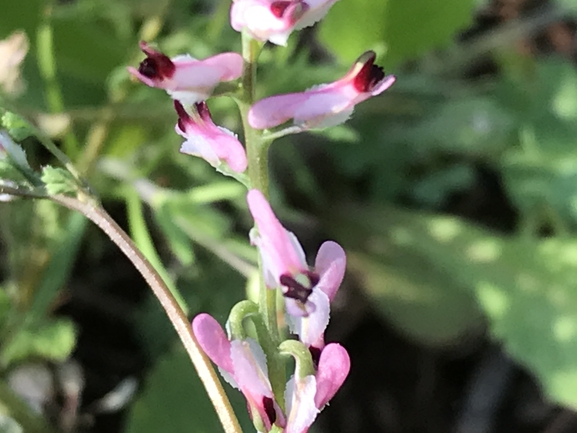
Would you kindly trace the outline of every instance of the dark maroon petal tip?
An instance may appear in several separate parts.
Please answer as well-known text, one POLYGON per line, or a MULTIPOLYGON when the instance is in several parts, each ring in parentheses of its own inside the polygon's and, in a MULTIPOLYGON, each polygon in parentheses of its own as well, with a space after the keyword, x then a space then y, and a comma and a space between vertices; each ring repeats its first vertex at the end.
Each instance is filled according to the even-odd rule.
POLYGON ((211 114, 209 109, 208 106, 205 101, 202 101, 195 104, 197 111, 198 112, 200 116, 204 121, 211 120, 211 114))
POLYGON ((161 80, 172 77, 176 68, 173 62, 164 54, 153 49, 145 42, 141 40, 140 45, 141 50, 148 56, 140 64, 138 70, 141 74, 151 79, 156 79, 161 80))
POLYGON ((309 297, 312 293, 313 289, 319 281, 320 277, 316 274, 312 272, 307 272, 307 276, 309 280, 309 287, 305 286, 296 280, 293 276, 285 274, 280 276, 279 281, 286 289, 283 294, 284 297, 296 300, 304 304, 306 303, 309 297))
POLYGON ((186 111, 183 106, 179 101, 175 100, 174 101, 174 107, 177 113, 179 118, 178 121, 178 128, 183 132, 185 132, 186 128, 185 130, 186 123, 191 121, 191 117, 190 116, 186 111))
POLYGON ((275 423, 277 416, 274 404, 274 400, 272 398, 268 397, 263 397, 262 405, 264 409, 269 421, 271 425, 275 423))
POLYGON ((279 19, 284 18, 286 13, 290 13, 290 17, 291 21, 295 22, 302 17, 302 16, 309 8, 308 4, 302 0, 279 0, 271 3, 270 7, 271 13, 279 19))
POLYGON ((372 51, 368 51, 360 56, 356 63, 362 65, 354 80, 354 87, 360 92, 370 92, 385 76, 383 68, 374 64, 377 55, 372 51))

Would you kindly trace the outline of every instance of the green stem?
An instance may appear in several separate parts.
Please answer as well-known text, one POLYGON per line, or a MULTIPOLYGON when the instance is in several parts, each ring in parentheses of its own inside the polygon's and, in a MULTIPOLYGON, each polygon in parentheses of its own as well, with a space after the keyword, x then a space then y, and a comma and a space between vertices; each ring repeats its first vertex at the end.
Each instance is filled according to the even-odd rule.
MULTIPOLYGON (((243 75, 241 81, 241 95, 237 102, 240 110, 243 125, 248 162, 248 174, 251 187, 261 190, 268 197, 269 180, 268 175, 268 143, 263 140, 260 132, 251 127, 248 121, 248 112, 255 99, 257 60, 262 47, 261 43, 253 39, 244 31, 242 35, 243 75)), ((279 339, 275 292, 266 288, 261 280, 259 303, 261 311, 272 339, 278 343, 279 339)))
MULTIPOLYGON (((242 32, 243 75, 241 81, 241 93, 237 101, 240 111, 243 125, 248 164, 248 174, 251 188, 259 189, 266 197, 269 193, 268 158, 268 150, 270 142, 263 140, 261 132, 251 127, 248 121, 248 113, 255 100, 257 60, 263 45, 249 36, 246 32, 242 32)), ((266 354, 269 371, 269 378, 277 401, 283 408, 284 404, 283 392, 286 382, 285 361, 280 357, 276 348, 280 341, 279 329, 276 302, 276 291, 268 289, 261 277, 259 293, 259 311, 268 331, 269 338, 265 339, 274 343, 269 347, 261 341, 266 354)), ((262 269, 262 264, 259 258, 259 268, 262 269)))
MULTIPOLYGON (((36 34, 38 67, 46 89, 46 101, 48 108, 51 113, 62 113, 64 110, 64 100, 60 86, 58 82, 53 36, 52 19, 52 5, 49 3, 44 12, 44 16, 43 20, 39 26, 36 34)), ((70 155, 76 155, 79 149, 79 143, 71 129, 64 136, 63 142, 66 153, 70 155)))

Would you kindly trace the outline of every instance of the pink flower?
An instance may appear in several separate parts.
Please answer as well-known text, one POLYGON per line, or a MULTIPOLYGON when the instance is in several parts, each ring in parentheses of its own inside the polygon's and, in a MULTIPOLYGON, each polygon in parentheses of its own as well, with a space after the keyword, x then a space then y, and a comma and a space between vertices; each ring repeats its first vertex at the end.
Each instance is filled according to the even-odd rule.
POLYGON ((212 121, 208 107, 205 102, 195 103, 189 115, 180 102, 175 101, 174 105, 179 117, 175 131, 187 140, 181 146, 180 152, 187 154, 201 157, 218 169, 224 161, 234 171, 240 173, 247 169, 247 159, 245 149, 233 133, 226 129, 215 125, 212 121))
POLYGON ((245 29, 254 38, 261 41, 269 41, 278 45, 286 46, 288 38, 292 32, 312 25, 324 17, 330 8, 338 0, 234 0, 230 14, 232 27, 239 32, 245 29))
POLYGON ((248 122, 254 129, 267 129, 280 125, 293 118, 294 123, 304 129, 315 127, 325 127, 343 123, 351 116, 355 105, 386 90, 394 83, 395 79, 393 75, 385 76, 382 68, 374 64, 376 53, 369 51, 360 56, 348 73, 342 78, 332 83, 317 86, 304 92, 279 95, 266 98, 255 103, 251 108, 248 115, 248 122))
POLYGON ((285 398, 287 413, 286 427, 282 433, 306 433, 318 414, 333 397, 344 382, 350 370, 350 359, 346 350, 338 344, 332 343, 325 347, 321 354, 319 362, 315 376, 308 376, 299 379, 294 376, 288 381, 285 393, 285 398))
POLYGON ((257 342, 249 338, 242 340, 229 341, 222 328, 214 318, 207 314, 202 313, 195 317, 192 323, 193 332, 203 350, 210 359, 218 366, 222 376, 232 386, 240 390, 246 398, 252 419, 256 424, 262 425, 268 432, 274 423, 284 426, 285 422, 284 414, 275 400, 269 380, 265 354, 257 342))
POLYGON ((203 60, 198 60, 188 55, 180 55, 171 59, 162 53, 153 49, 141 40, 140 47, 147 56, 140 64, 138 69, 128 66, 128 71, 148 86, 165 89, 172 98, 188 105, 207 99, 212 93, 215 87, 221 82, 235 80, 241 76, 243 60, 239 54, 231 52, 216 55, 203 60))
POLYGON ((301 341, 309 346, 318 344, 318 349, 323 347, 322 337, 329 320, 330 302, 334 297, 342 281, 346 265, 346 257, 344 251, 336 242, 328 241, 322 244, 315 261, 315 268, 311 271, 306 262, 304 252, 297 238, 283 227, 274 214, 267 200, 259 190, 253 189, 248 192, 247 199, 249 209, 255 221, 259 233, 251 232, 251 242, 258 247, 262 262, 265 284, 270 288, 282 287, 289 316, 287 320, 292 330, 298 334, 301 341))

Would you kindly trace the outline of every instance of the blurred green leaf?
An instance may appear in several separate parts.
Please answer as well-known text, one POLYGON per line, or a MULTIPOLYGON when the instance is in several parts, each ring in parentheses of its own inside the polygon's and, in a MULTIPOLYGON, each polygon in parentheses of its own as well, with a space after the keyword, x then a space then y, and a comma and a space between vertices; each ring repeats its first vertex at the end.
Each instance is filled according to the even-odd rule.
POLYGON ((471 23, 476 2, 472 0, 423 0, 419 1, 391 0, 377 2, 370 0, 358 0, 346 2, 337 2, 320 24, 319 38, 344 63, 351 63, 366 50, 371 49, 381 52, 386 51, 386 58, 384 63, 388 69, 401 62, 418 56, 429 50, 448 45, 459 30, 463 29, 471 23))
POLYGON ((60 318, 43 321, 35 321, 29 323, 10 339, 6 345, 2 348, 0 355, 0 362, 4 367, 12 363, 32 358, 41 358, 56 362, 63 361, 69 357, 75 346, 76 340, 76 330, 73 322, 67 319, 60 318))
POLYGON ((50 195, 65 194, 71 194, 76 192, 78 188, 74 178, 67 170, 50 166, 43 167, 41 178, 45 185, 47 190, 50 195))
MULTIPOLYGON (((357 246, 361 242, 373 258, 383 256, 396 258, 401 250, 421 257, 427 262, 413 264, 405 257, 401 259, 408 271, 421 276, 429 292, 444 300, 446 314, 460 317, 464 312, 474 313, 458 302, 460 298, 438 283, 436 275, 440 272, 447 277, 447 282, 467 289, 475 296, 488 317, 493 335, 502 340, 509 353, 520 363, 527 366, 537 376, 550 398, 559 403, 577 409, 577 293, 575 286, 577 279, 577 241, 570 239, 523 240, 501 237, 455 218, 405 212, 389 208, 385 210, 362 211, 355 208, 355 220, 361 219, 367 223, 366 231, 362 237, 348 225, 348 238, 355 237, 357 246), (385 238, 379 237, 383 230, 389 235, 385 238)), ((392 278, 375 278, 370 272, 367 277, 376 281, 368 286, 372 294, 374 287, 380 287, 377 296, 397 291, 397 296, 408 305, 420 300, 415 290, 409 291, 392 278)), ((399 313, 389 306, 384 310, 393 322, 412 329, 401 320, 407 321, 407 311, 399 313)), ((442 320, 423 308, 421 321, 425 323, 425 318, 442 320)), ((381 275, 386 275, 386 267, 380 266, 381 275)), ((440 325, 430 322, 434 330, 440 325)))
MULTIPOLYGON (((177 350, 172 350, 164 355, 158 362, 147 378, 145 389, 133 406, 126 424, 124 433, 154 433, 168 430, 172 433, 210 433, 221 431, 222 427, 189 358, 180 346, 177 350)), ((246 407, 239 393, 233 391, 236 412, 243 426, 243 431, 249 431, 254 430, 246 412, 246 407)))
MULTIPOLYGON (((59 235, 53 244, 49 262, 42 275, 42 279, 37 287, 34 288, 34 297, 28 313, 33 317, 39 318, 46 317, 53 302, 62 291, 69 277, 76 259, 78 252, 88 221, 84 216, 76 212, 70 212, 65 225, 62 230, 59 230, 59 235)), ((50 206, 55 204, 46 201, 50 206)))
POLYGON ((422 234, 422 226, 428 220, 418 215, 387 208, 383 211, 358 209, 344 211, 337 227, 347 227, 343 231, 335 227, 336 238, 340 241, 347 252, 349 269, 362 279, 364 289, 375 302, 377 309, 403 333, 425 345, 439 346, 453 344, 472 331, 482 329, 483 321, 481 312, 477 306, 475 298, 467 283, 456 280, 450 269, 437 261, 435 255, 442 252, 435 250, 437 240, 428 238, 422 234), (362 226, 353 222, 363 220, 362 226))
POLYGON ((11 137, 12 137, 17 141, 21 141, 28 137, 33 135, 34 131, 33 129, 26 119, 15 113, 8 111, 3 113, 1 120, 2 126, 7 129, 11 137))
POLYGON ((377 2, 373 0, 357 0, 353 1, 339 1, 332 7, 327 15, 319 24, 319 38, 337 57, 344 64, 350 64, 364 52, 371 49, 382 53, 386 39, 387 16, 390 3, 397 0, 385 0, 377 2))
POLYGON ((389 0, 387 4, 385 34, 385 41, 387 45, 386 63, 388 67, 422 54, 429 50, 444 47, 450 44, 458 31, 463 29, 472 23, 475 4, 475 0, 389 0))

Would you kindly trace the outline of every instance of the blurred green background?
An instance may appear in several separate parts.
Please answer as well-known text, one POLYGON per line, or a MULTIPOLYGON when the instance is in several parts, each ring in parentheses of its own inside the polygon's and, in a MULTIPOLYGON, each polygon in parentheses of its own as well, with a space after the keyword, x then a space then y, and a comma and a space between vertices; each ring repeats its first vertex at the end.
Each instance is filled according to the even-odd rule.
MULTIPOLYGON (((279 139, 271 148, 272 203, 287 226, 298 235, 312 256, 323 239, 333 239, 344 245, 349 261, 346 281, 336 301, 328 336, 350 349, 353 371, 344 388, 322 415, 316 431, 339 432, 535 432, 555 424, 570 429, 577 402, 577 54, 575 39, 577 2, 570 0, 339 0, 320 24, 291 36, 288 48, 267 46, 259 58, 258 97, 301 90, 340 78, 361 53, 372 48, 387 73, 397 74, 397 83, 382 95, 359 105, 347 125, 279 139)), ((0 48, 1 106, 25 115, 47 132, 87 176, 106 207, 186 301, 190 316, 208 310, 223 324, 232 305, 245 297, 246 279, 254 275, 257 257, 247 241, 250 224, 243 187, 215 173, 204 161, 180 154, 172 103, 165 93, 130 80, 125 68, 142 60, 137 41, 150 40, 170 56, 188 52, 199 59, 224 51, 240 51, 240 38, 228 23, 229 0, 0 0, 0 40, 21 31, 19 43, 29 47, 18 82, 8 87, 4 72, 11 53, 0 48)), ((78 216, 47 202, 16 200, 0 204, 0 431, 22 432, 3 406, 14 390, 41 390, 36 397, 43 416, 62 431, 111 432, 220 432, 212 409, 165 316, 136 272, 99 230, 78 216)), ((240 119, 232 100, 221 98, 209 101, 215 122, 241 134, 240 119)), ((53 162, 34 139, 22 143, 34 168, 53 162)), ((231 391, 241 415, 245 412, 242 398, 231 391)))

